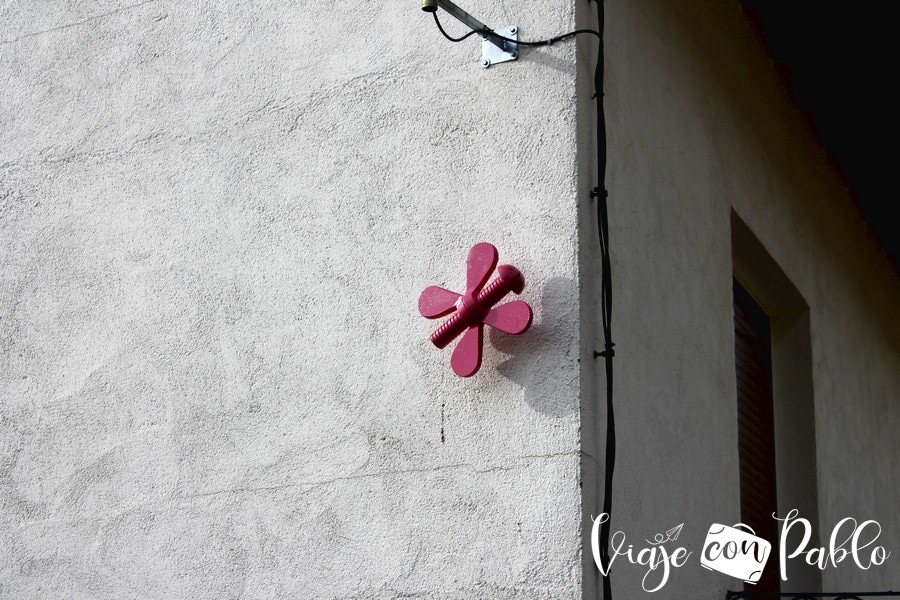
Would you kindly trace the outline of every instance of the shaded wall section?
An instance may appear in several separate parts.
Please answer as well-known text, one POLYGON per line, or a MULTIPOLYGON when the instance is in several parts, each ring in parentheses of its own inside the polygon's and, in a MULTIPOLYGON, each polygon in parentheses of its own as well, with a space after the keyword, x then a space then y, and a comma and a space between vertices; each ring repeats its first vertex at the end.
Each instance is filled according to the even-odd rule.
MULTIPOLYGON (((613 330, 616 352, 617 455, 613 526, 638 543, 683 522, 680 543, 694 551, 690 565, 673 574, 664 591, 669 597, 724 597, 726 589, 740 589, 742 582, 699 568, 700 553, 710 523, 737 523, 740 518, 732 290, 736 268, 732 256, 732 213, 740 219, 805 302, 801 328, 776 334, 809 354, 808 379, 775 381, 775 390, 803 390, 804 413, 814 420, 801 431, 814 433, 814 449, 800 463, 816 471, 804 478, 817 486, 804 501, 817 502, 816 533, 826 544, 833 527, 844 517, 879 520, 883 528, 880 540, 893 553, 889 565, 864 571, 848 560, 820 574, 824 590, 895 590, 900 530, 896 508, 900 494, 898 427, 900 423, 900 327, 896 318, 900 289, 888 260, 869 237, 847 191, 826 158, 736 2, 715 0, 687 3, 608 0, 606 6, 605 88, 614 297, 613 330)), ((584 540, 590 532, 589 516, 599 514, 602 500, 605 378, 590 354, 601 347, 598 290, 587 285, 600 279, 593 211, 581 213, 582 335, 584 441, 585 459, 584 540)), ((579 56, 580 105, 580 190, 586 194, 595 183, 592 102, 593 55, 586 44, 579 56)), ((622 563, 613 566, 613 589, 623 598, 640 592, 645 569, 622 563)), ((585 555, 585 596, 598 597, 597 569, 585 555)), ((816 580, 812 577, 781 585, 787 591, 816 580)), ((582 12, 580 26, 593 25, 588 11, 582 12)), ((795 398, 790 392, 780 399, 790 404, 795 398)))

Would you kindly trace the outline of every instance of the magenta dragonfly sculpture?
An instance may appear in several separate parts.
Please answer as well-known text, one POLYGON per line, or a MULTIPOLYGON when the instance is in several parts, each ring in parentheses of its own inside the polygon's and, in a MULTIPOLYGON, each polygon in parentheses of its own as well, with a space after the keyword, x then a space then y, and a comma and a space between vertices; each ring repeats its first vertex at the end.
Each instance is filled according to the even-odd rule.
POLYGON ((515 300, 495 307, 510 291, 520 295, 525 285, 524 277, 518 269, 510 265, 500 265, 497 271, 499 276, 489 284, 485 285, 498 263, 498 250, 488 242, 481 242, 471 248, 468 255, 466 293, 462 295, 437 286, 430 286, 423 291, 418 302, 419 311, 425 318, 434 319, 454 314, 429 336, 432 343, 439 348, 444 348, 459 335, 464 334, 451 355, 451 367, 456 374, 462 377, 470 377, 480 369, 482 359, 483 331, 485 324, 510 334, 520 334, 528 329, 532 321, 532 309, 525 301, 515 300))

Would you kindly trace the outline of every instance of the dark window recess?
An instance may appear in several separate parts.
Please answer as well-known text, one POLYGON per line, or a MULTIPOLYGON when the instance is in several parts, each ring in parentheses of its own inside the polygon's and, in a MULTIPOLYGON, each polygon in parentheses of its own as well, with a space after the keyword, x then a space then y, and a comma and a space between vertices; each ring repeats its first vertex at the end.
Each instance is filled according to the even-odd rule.
MULTIPOLYGON (((769 317, 744 288, 735 279, 733 289, 734 303, 736 385, 737 389, 741 512, 741 522, 753 528, 756 534, 772 543, 772 553, 777 549, 777 523, 773 517, 776 507, 773 397, 770 325, 769 317)), ((761 592, 779 592, 778 560, 770 556, 761 579, 755 584, 745 584, 745 589, 761 592)))

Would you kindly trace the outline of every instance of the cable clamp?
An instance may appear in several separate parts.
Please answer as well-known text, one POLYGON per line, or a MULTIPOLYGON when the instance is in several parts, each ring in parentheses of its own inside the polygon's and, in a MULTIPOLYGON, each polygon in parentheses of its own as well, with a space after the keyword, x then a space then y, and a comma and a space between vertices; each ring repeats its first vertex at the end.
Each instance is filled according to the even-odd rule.
MULTIPOLYGON (((589 196, 593 199, 598 197, 600 192, 600 188, 598 187, 594 187, 591 191, 589 196)), ((608 192, 605 188, 602 191, 603 198, 608 198, 608 192)))
POLYGON ((610 342, 605 345, 605 350, 601 352, 594 351, 594 358, 602 357, 606 358, 607 357, 611 358, 615 356, 615 352, 613 348, 616 344, 610 342))

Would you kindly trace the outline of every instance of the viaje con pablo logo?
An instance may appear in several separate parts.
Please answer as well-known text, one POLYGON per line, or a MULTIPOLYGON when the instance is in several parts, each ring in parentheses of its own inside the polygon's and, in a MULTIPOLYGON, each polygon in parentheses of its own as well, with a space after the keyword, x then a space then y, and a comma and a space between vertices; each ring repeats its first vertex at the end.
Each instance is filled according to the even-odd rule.
MULTIPOLYGON (((892 553, 884 546, 876 544, 883 530, 876 520, 858 521, 851 517, 840 520, 832 529, 828 546, 809 546, 813 529, 809 521, 799 516, 798 509, 793 509, 783 518, 772 516, 782 524, 778 550, 780 575, 783 581, 788 581, 788 560, 801 557, 807 564, 823 570, 830 567, 835 567, 849 557, 858 568, 865 570, 884 564, 892 553), (802 540, 794 547, 789 549, 788 534, 795 528, 802 534, 802 540)), ((608 575, 618 556, 631 564, 646 567, 641 587, 647 592, 656 592, 665 586, 672 571, 687 564, 692 552, 682 546, 671 549, 664 546, 669 542, 676 542, 684 524, 671 528, 664 534, 656 534, 653 541, 645 540, 648 545, 639 549, 628 543, 624 532, 618 530, 610 536, 608 561, 603 561, 599 545, 599 528, 610 519, 608 513, 601 513, 593 522, 591 537, 592 554, 597 567, 604 576, 608 575)), ((731 526, 713 523, 708 530, 700 560, 701 566, 753 584, 759 580, 772 552, 772 544, 756 535, 749 527, 741 523, 731 526)))

